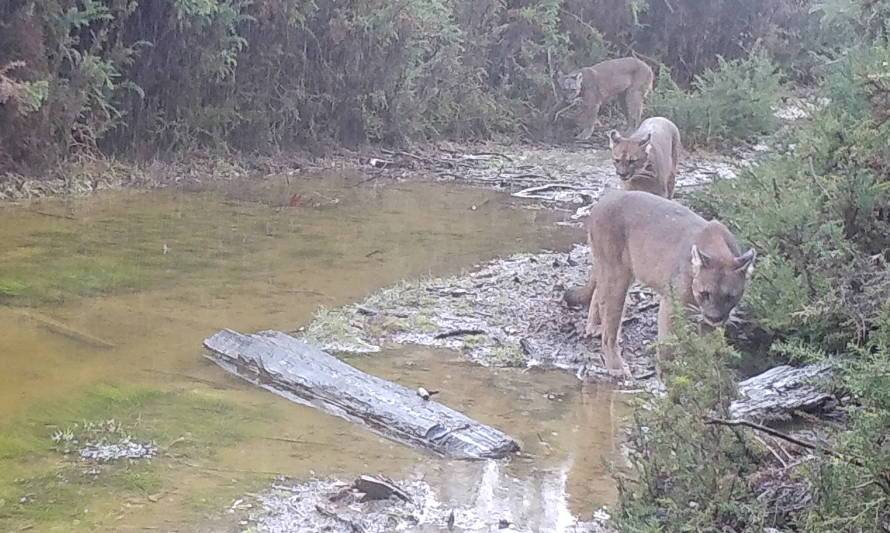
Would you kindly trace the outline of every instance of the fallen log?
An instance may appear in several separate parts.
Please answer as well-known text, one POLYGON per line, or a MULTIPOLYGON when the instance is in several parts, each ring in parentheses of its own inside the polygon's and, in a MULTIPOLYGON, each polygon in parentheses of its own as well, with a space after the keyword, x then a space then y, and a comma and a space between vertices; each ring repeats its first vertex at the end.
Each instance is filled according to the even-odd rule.
POLYGON ((519 450, 518 444, 511 438, 498 430, 475 421, 437 402, 420 398, 415 390, 362 372, 317 348, 278 331, 267 331, 247 336, 230 330, 223 330, 204 340, 204 345, 209 351, 208 358, 229 372, 292 401, 315 408, 365 426, 379 434, 397 441, 425 448, 445 457, 461 459, 501 458, 519 450))
POLYGON ((818 364, 797 368, 785 365, 779 366, 741 382, 738 386, 739 397, 730 406, 730 413, 733 419, 742 419, 768 421, 773 420, 787 420, 794 411, 814 412, 823 409, 836 399, 824 385, 824 381, 831 375, 832 367, 826 364, 818 364))

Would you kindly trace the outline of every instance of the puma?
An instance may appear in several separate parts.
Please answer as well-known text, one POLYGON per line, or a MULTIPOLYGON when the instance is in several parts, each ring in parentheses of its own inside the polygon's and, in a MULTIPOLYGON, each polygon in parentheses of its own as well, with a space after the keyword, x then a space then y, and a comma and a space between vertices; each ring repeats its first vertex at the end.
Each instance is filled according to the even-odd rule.
MULTIPOLYGON (((628 367, 620 354, 619 337, 627 290, 633 281, 637 280, 655 290, 660 296, 658 319, 658 339, 663 340, 671 333, 671 303, 673 299, 700 317, 706 329, 724 324, 743 295, 747 278, 753 268, 756 253, 752 248, 743 254, 731 232, 721 222, 705 220, 687 208, 669 200, 641 191, 613 191, 606 194, 591 210, 587 226, 589 242, 594 265, 588 285, 568 290, 563 298, 570 305, 589 304, 586 334, 592 337, 601 326, 602 342, 607 370, 618 377, 631 377, 628 367)), ((659 346, 657 356, 659 376, 663 371, 661 363, 672 355, 659 346)))
POLYGON ((662 117, 653 117, 645 120, 635 132, 628 137, 621 136, 618 131, 612 130, 609 135, 610 147, 616 172, 625 189, 649 192, 670 199, 673 195, 681 148, 680 133, 674 122, 662 117))
POLYGON ((652 88, 654 78, 652 69, 645 62, 633 57, 609 60, 573 71, 566 75, 559 76, 559 84, 564 98, 569 104, 554 115, 555 121, 562 113, 580 103, 582 108, 578 121, 586 127, 578 134, 577 139, 587 140, 591 137, 596 126, 600 107, 605 102, 619 95, 624 94, 625 114, 629 130, 636 128, 641 119, 643 101, 652 88))

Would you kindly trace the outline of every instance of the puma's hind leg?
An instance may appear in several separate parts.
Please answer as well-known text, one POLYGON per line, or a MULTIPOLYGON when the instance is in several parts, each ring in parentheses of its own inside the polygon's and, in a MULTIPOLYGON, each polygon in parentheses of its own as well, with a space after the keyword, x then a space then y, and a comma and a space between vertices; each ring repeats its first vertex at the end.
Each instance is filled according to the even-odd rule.
POLYGON ((634 131, 641 123, 643 101, 644 99, 644 93, 638 89, 631 88, 626 91, 624 98, 625 102, 626 116, 629 131, 634 131))

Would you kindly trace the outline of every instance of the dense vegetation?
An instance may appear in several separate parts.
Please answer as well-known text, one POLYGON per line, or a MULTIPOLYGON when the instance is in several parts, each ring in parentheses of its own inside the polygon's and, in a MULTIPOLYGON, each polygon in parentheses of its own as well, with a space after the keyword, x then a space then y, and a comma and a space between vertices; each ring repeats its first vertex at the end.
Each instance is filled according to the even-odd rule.
MULTIPOLYGON (((834 451, 785 463, 757 434, 707 423, 712 417, 727 418, 727 406, 734 393, 729 368, 736 366, 740 355, 719 336, 703 339, 683 331, 675 341, 686 356, 674 368, 668 399, 652 399, 648 408, 639 410, 632 445, 637 478, 622 481, 621 529, 632 531, 762 531, 767 527, 799 531, 890 531, 890 293, 890 63, 887 25, 890 2, 849 2, 843 16, 825 20, 849 39, 847 51, 825 69, 817 92, 823 103, 802 125, 776 139, 778 153, 734 179, 718 182, 692 198, 699 211, 717 215, 761 254, 746 296, 747 337, 757 339, 755 357, 794 362, 831 361, 838 369, 836 388, 846 399, 842 409, 845 419, 839 426, 823 425, 819 431, 834 451)), ((757 95, 761 87, 758 76, 740 77, 750 64, 724 64, 718 79, 748 79, 734 90, 757 95)), ((712 77, 697 82, 697 90, 706 96, 722 85, 712 77)), ((678 92, 671 105, 689 103, 688 97, 678 92)))
MULTIPOLYGON (((0 3, 0 170, 39 171, 72 155, 101 152, 142 158, 197 149, 252 150, 319 146, 325 143, 399 142, 440 137, 477 138, 500 133, 538 137, 550 135, 549 113, 555 101, 551 75, 609 57, 638 53, 656 67, 663 62, 682 88, 720 62, 746 57, 753 46, 765 49, 796 79, 813 79, 815 59, 838 50, 833 37, 811 29, 827 12, 816 2, 796 0, 405 0, 151 0, 10 0, 0 3)), ((702 134, 705 140, 724 132, 702 134)))

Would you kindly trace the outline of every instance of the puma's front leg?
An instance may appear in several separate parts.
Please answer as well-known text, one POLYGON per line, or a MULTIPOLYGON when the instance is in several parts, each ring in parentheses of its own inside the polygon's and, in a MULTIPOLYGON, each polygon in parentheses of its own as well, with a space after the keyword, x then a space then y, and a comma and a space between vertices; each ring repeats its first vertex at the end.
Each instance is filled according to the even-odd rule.
POLYGON ((595 288, 589 302, 588 315, 585 331, 585 336, 591 338, 600 333, 599 329, 601 324, 600 310, 600 306, 597 299, 597 291, 595 288))
POLYGON ((606 367, 610 375, 621 378, 632 379, 630 369, 621 355, 620 338, 621 323, 627 291, 632 280, 631 271, 619 271, 605 272, 606 275, 598 279, 597 290, 602 322, 602 345, 606 367))
POLYGON ((658 332, 657 336, 658 344, 656 348, 656 368, 657 374, 660 380, 664 381, 664 364, 672 360, 673 356, 671 348, 662 344, 671 334, 672 323, 670 302, 661 296, 661 301, 659 305, 658 318, 657 317, 658 332))
POLYGON ((596 127, 597 126, 600 103, 596 101, 596 103, 589 105, 580 118, 580 123, 589 125, 577 136, 577 140, 587 140, 591 138, 596 127))

